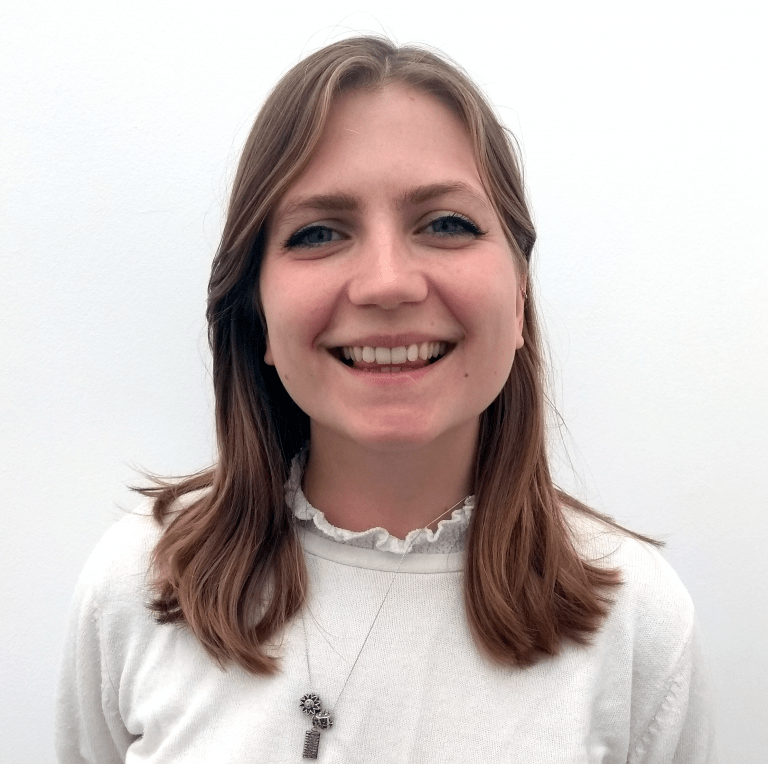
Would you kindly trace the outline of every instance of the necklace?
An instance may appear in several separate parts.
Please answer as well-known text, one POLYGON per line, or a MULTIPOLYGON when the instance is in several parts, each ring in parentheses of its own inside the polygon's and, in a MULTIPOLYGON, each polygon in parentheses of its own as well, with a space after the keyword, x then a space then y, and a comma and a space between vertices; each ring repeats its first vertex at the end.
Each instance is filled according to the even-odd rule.
MULTIPOLYGON (((342 695, 362 653, 389 594, 404 558, 419 535, 433 524, 467 500, 467 496, 442 513, 428 524, 417 531, 402 554, 385 593, 361 646, 349 671, 334 704, 329 711, 324 709, 318 695, 311 691, 302 696, 299 702, 300 709, 312 719, 312 727, 305 732, 303 759, 317 759, 321 732, 329 730, 333 725, 333 719, 332 714, 338 705, 342 695)), ((307 669, 310 688, 313 684, 310 666, 308 644, 305 619, 302 612, 302 624, 303 628, 307 669)))

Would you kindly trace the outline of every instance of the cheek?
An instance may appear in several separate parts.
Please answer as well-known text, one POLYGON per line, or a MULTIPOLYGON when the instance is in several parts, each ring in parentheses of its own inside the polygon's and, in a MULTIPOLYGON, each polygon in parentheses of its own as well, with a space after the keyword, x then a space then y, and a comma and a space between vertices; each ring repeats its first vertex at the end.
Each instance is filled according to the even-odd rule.
POLYGON ((267 327, 267 346, 265 361, 280 368, 301 361, 301 354, 312 349, 313 342, 327 323, 332 304, 317 279, 305 269, 275 267, 265 269, 260 283, 262 303, 267 327))
POLYGON ((454 282, 453 297, 453 309, 460 321, 475 334, 475 339, 490 352, 495 351, 505 356, 513 353, 517 345, 519 330, 517 295, 519 291, 517 275, 514 266, 505 258, 497 262, 486 263, 486 267, 467 274, 459 282, 454 282))
POLYGON ((516 352, 521 346, 521 336, 518 326, 516 302, 513 290, 497 288, 487 290, 482 296, 484 308, 484 321, 478 326, 481 333, 480 345, 482 357, 479 362, 487 375, 490 385, 498 392, 506 381, 513 365, 516 352))
POLYGON ((283 339, 286 334, 286 322, 291 320, 286 314, 286 285, 281 277, 278 269, 265 265, 262 270, 259 286, 261 302, 266 328, 266 347, 264 359, 266 363, 275 366, 282 366, 283 356, 283 339))

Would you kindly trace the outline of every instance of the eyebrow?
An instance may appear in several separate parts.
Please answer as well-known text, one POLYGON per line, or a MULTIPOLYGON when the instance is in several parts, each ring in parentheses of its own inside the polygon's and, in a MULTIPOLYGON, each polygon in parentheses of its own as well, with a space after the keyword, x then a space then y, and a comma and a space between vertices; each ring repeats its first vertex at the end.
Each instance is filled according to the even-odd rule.
MULTIPOLYGON (((411 206, 416 206, 449 194, 460 195, 483 206, 486 210, 491 211, 490 205, 485 197, 474 189, 468 184, 460 181, 431 184, 415 187, 406 191, 396 200, 395 205, 398 210, 411 206)), ((305 211, 338 212, 355 212, 361 210, 364 206, 359 197, 345 193, 330 193, 296 198, 287 205, 279 214, 280 218, 287 220, 299 213, 305 211)))

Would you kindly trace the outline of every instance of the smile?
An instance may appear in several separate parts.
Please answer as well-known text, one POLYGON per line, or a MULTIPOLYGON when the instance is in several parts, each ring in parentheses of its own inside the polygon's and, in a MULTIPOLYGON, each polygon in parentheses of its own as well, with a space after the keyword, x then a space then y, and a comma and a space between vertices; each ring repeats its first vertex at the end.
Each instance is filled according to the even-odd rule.
POLYGON ((452 351, 455 345, 444 341, 432 341, 391 348, 366 346, 362 347, 354 346, 346 346, 333 349, 329 352, 346 366, 357 370, 378 373, 396 373, 416 370, 435 363, 452 351))

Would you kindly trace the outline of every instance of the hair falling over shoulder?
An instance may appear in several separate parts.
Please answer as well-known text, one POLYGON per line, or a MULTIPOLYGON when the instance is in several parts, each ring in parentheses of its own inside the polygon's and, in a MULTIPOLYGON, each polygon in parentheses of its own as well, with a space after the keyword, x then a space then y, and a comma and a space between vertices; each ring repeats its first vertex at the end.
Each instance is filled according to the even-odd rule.
MULTIPOLYGON (((215 396, 218 461, 210 469, 177 482, 161 481, 139 491, 154 499, 154 517, 166 528, 153 553, 155 598, 150 606, 159 623, 184 623, 222 666, 233 661, 254 674, 271 674, 279 667, 265 647, 302 608, 308 583, 303 554, 283 492, 291 461, 309 437, 309 419, 289 397, 273 367, 264 364, 266 327, 258 289, 262 253, 270 211, 313 156, 334 97, 345 91, 404 84, 437 97, 462 120, 470 137, 483 183, 502 224, 522 275, 527 276, 535 237, 513 140, 478 89, 458 67, 426 48, 397 46, 379 37, 356 37, 329 45, 300 62, 282 78, 266 100, 248 138, 236 174, 222 238, 209 281, 207 314, 215 396)), ((554 486, 547 463, 545 370, 530 278, 524 316, 524 341, 501 393, 482 416, 474 479, 476 502, 469 530, 464 581, 466 614, 478 648, 501 665, 529 666, 543 655, 554 655, 566 639, 582 643, 597 629, 610 608, 610 592, 621 583, 619 571, 591 564, 576 553, 563 513, 564 507, 586 514, 598 515, 554 486)))

